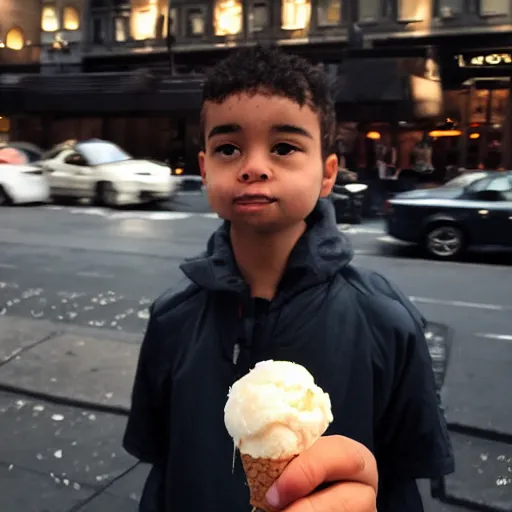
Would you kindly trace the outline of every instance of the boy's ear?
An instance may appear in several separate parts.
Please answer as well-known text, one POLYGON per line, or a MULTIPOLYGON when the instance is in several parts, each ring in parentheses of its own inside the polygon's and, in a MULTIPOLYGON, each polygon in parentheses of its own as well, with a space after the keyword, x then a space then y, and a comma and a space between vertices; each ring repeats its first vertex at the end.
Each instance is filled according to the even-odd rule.
POLYGON ((323 176, 321 192, 321 197, 327 197, 331 192, 333 187, 336 180, 338 169, 338 158, 336 154, 331 154, 325 159, 324 163, 323 176))
POLYGON ((202 178, 203 185, 207 185, 207 179, 205 167, 205 151, 200 151, 198 154, 198 160, 200 172, 200 174, 202 178))

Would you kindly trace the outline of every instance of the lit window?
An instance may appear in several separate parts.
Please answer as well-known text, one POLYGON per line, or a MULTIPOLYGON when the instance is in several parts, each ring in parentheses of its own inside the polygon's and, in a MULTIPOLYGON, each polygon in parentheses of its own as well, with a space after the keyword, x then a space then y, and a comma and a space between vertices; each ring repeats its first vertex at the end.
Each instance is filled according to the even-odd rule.
POLYGON ((13 50, 19 50, 23 49, 24 45, 24 38, 23 34, 21 30, 17 28, 12 28, 7 34, 5 42, 5 46, 13 50))
POLYGON ((129 36, 129 16, 119 16, 115 18, 114 23, 115 41, 120 42, 124 42, 128 40, 129 36))
POLYGON ((63 26, 64 30, 74 31, 80 29, 80 18, 77 10, 73 7, 64 7, 63 14, 63 26))
MULTIPOLYGON (((170 16, 169 25, 171 34, 175 35, 178 34, 179 30, 178 20, 179 20, 178 12, 176 8, 171 8, 170 12, 170 16)), ((165 35, 167 35, 167 31, 166 29, 165 35)))
POLYGON ((199 8, 193 8, 188 10, 187 15, 187 36, 200 36, 204 34, 205 30, 205 15, 203 10, 199 8))
POLYGON ((146 6, 132 11, 132 31, 134 39, 139 40, 154 39, 156 35, 158 12, 158 7, 155 0, 151 0, 146 6))
POLYGON ((427 20, 429 17, 430 4, 430 0, 399 0, 398 11, 400 21, 407 21, 414 22, 427 20))
POLYGON ((214 19, 215 35, 219 36, 239 34, 242 30, 243 26, 242 8, 242 4, 241 0, 216 0, 214 15, 214 19))
POLYGON ((282 29, 287 30, 301 30, 306 29, 309 25, 311 13, 311 5, 310 0, 282 0, 282 29))
POLYGON ((54 32, 59 30, 59 23, 57 15, 56 8, 52 6, 45 6, 42 10, 41 25, 41 29, 46 32, 54 32))
POLYGON ((480 14, 483 16, 493 16, 508 15, 510 12, 510 7, 509 0, 480 0, 480 14))
POLYGON ((253 1, 252 8, 249 17, 249 28, 250 32, 258 32, 264 30, 268 25, 268 6, 266 2, 262 1, 253 1))
POLYGON ((340 24, 341 20, 341 4, 340 0, 322 0, 318 6, 318 26, 331 26, 340 24))

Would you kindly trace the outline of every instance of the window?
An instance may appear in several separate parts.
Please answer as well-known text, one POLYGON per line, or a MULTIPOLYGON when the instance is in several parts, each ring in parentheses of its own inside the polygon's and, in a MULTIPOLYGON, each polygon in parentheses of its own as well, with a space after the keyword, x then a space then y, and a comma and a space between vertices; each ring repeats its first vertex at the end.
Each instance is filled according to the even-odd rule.
POLYGON ((377 21, 380 17, 380 0, 358 0, 358 21, 377 21))
POLYGON ((53 32, 59 30, 59 23, 57 15, 56 8, 52 6, 44 6, 42 10, 41 23, 41 29, 45 32, 53 32))
POLYGON ((215 0, 214 21, 214 33, 218 36, 233 35, 241 33, 243 29, 243 9, 241 0, 215 0))
POLYGON ((473 182, 467 187, 467 192, 474 193, 482 191, 487 189, 488 185, 491 183, 492 179, 490 178, 486 178, 484 179, 480 179, 473 182))
POLYGON ((64 30, 74 31, 80 29, 80 17, 78 11, 73 7, 68 6, 64 7, 63 14, 63 26, 64 30))
POLYGON ((510 7, 509 0, 480 0, 480 15, 485 16, 508 15, 510 12, 510 7))
POLYGON ((439 10, 438 15, 442 18, 448 18, 459 15, 463 12, 463 8, 464 0, 439 0, 439 10))
POLYGON ((251 11, 249 15, 249 32, 258 32, 264 30, 269 24, 269 18, 268 3, 261 1, 253 1, 251 11))
POLYGON ((311 5, 310 0, 282 0, 282 30, 301 30, 306 29, 309 25, 311 14, 311 5))
POLYGON ((412 22, 421 21, 427 20, 429 18, 430 8, 430 0, 399 0, 398 5, 398 17, 400 21, 412 22))
POLYGON ((503 192, 509 192, 512 188, 512 184, 511 179, 507 176, 502 176, 492 180, 487 187, 486 190, 492 191, 503 192))
POLYGON ((13 50, 19 50, 23 49, 25 43, 23 34, 21 30, 17 28, 13 28, 7 32, 5 43, 5 46, 13 50))
POLYGON ((134 9, 132 12, 132 32, 135 40, 141 40, 154 39, 156 35, 158 12, 158 8, 156 4, 148 4, 140 8, 134 9))
MULTIPOLYGON (((171 8, 170 13, 169 25, 168 30, 169 30, 171 34, 176 35, 179 33, 179 27, 178 23, 179 19, 178 12, 176 8, 171 8)), ((166 31, 166 35, 167 37, 167 33, 166 31)))
POLYGON ((319 0, 318 9, 318 26, 334 26, 340 24, 341 20, 341 4, 340 0, 319 0))
POLYGON ((117 16, 114 20, 114 36, 116 42, 124 42, 128 40, 130 36, 130 21, 128 16, 117 16))
POLYGON ((187 19, 186 17, 187 25, 187 36, 200 36, 204 34, 205 30, 205 14, 203 9, 199 8, 192 8, 187 11, 187 19))
POLYGON ((171 8, 169 13, 169 6, 168 2, 159 1, 159 14, 156 21, 156 28, 155 35, 156 39, 166 39, 168 35, 170 29, 171 34, 177 34, 177 29, 178 13, 176 8, 171 8), (169 28, 169 22, 171 25, 169 28))

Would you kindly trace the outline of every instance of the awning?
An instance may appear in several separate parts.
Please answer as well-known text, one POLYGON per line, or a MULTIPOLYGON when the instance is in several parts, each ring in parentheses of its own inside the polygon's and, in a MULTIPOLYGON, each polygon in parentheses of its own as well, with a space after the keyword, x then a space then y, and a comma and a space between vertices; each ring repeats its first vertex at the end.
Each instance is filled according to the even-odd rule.
POLYGON ((338 80, 335 97, 337 103, 378 103, 403 101, 407 96, 407 89, 403 74, 400 68, 398 59, 385 58, 383 59, 352 59, 345 62, 338 80))
POLYGON ((400 120, 426 119, 438 117, 442 112, 442 93, 441 82, 428 76, 429 68, 427 59, 419 58, 357 58, 347 60, 344 64, 337 82, 335 96, 339 118, 348 121, 366 121, 370 122, 400 120))
MULTIPOLYGON (((198 110, 200 106, 203 78, 185 78, 175 77, 159 78, 146 71, 125 73, 120 72, 104 73, 82 73, 47 75, 26 75, 19 77, 15 86, 11 85, 8 98, 3 97, 0 101, 0 111, 4 111, 4 104, 12 107, 7 109, 9 113, 52 113, 61 114, 139 112, 143 113, 198 110)), ((0 82, 0 94, 4 93, 0 82)))
POLYGON ((23 104, 23 92, 20 85, 22 79, 22 75, 14 74, 0 74, 0 115, 8 115, 22 112, 23 104))
MULTIPOLYGON (((119 113, 162 114, 174 112, 196 112, 200 107, 204 76, 158 76, 147 70, 133 72, 64 73, 53 75, 32 74, 22 75, 0 75, 0 111, 6 114, 25 113, 40 114, 44 113, 73 115, 80 114, 110 114, 119 113)), ((340 119, 348 121, 379 121, 425 119, 440 115, 442 107, 441 83, 426 77, 425 59, 371 58, 351 58, 344 62, 336 82, 335 99, 340 119)))

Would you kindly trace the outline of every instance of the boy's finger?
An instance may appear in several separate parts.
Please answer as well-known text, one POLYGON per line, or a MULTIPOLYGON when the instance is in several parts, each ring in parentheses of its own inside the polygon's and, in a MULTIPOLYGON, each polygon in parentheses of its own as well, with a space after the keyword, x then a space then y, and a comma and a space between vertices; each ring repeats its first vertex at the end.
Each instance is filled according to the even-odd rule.
POLYGON ((353 482, 341 482, 297 501, 284 510, 284 512, 376 512, 376 492, 371 486, 353 482))
POLYGON ((293 502, 310 494, 322 484, 326 482, 349 481, 365 484, 376 490, 378 482, 375 458, 365 446, 342 436, 326 436, 320 438, 314 445, 294 459, 266 495, 268 503, 277 508, 282 508, 293 502))

